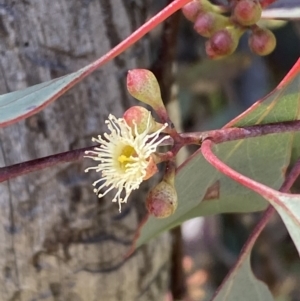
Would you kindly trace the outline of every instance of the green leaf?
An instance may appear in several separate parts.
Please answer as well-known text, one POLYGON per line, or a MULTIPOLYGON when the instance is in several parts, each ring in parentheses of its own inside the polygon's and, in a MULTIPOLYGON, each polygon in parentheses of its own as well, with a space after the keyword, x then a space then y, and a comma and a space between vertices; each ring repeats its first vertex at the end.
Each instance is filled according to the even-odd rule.
POLYGON ((272 301, 274 300, 267 286, 256 278, 253 274, 251 269, 250 262, 250 254, 247 254, 246 258, 243 258, 242 262, 239 261, 229 275, 224 281, 218 291, 216 296, 211 301, 235 301, 239 300, 248 301, 272 301))
POLYGON ((2 95, 0 95, 0 127, 6 126, 13 123, 30 116, 36 113, 41 110, 50 103, 56 99, 66 91, 70 88, 70 82, 73 86, 75 81, 86 70, 83 68, 78 71, 62 77, 33 86, 27 88, 22 90, 17 91, 2 95))
MULTIPOLYGON (((176 178, 176 189, 178 193, 179 202, 178 207, 174 215, 166 219, 159 220, 151 216, 140 226, 134 247, 138 247, 160 233, 173 227, 193 217, 228 212, 252 212, 265 209, 267 205, 266 201, 256 193, 231 180, 214 169, 202 156, 201 152, 197 151, 194 155, 189 158, 178 170, 176 178)), ((213 151, 224 163, 246 176, 275 189, 279 189, 283 181, 286 170, 290 162, 292 150, 295 152, 294 148, 299 149, 300 145, 293 144, 295 133, 285 133, 265 136, 224 143, 216 146, 213 151)), ((226 126, 245 126, 287 121, 298 120, 300 108, 299 97, 300 76, 299 71, 300 61, 277 88, 264 99, 257 103, 226 126)))
POLYGON ((273 191, 273 195, 277 198, 275 200, 271 198, 266 195, 266 197, 278 212, 282 219, 300 255, 300 195, 295 195, 277 192, 278 191, 273 191))

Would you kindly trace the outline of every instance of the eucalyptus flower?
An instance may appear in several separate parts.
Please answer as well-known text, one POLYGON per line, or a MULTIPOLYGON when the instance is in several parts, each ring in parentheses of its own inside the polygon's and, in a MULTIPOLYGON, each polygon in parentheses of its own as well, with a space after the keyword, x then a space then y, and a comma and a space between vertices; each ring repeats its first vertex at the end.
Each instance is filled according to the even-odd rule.
POLYGON ((99 135, 98 138, 92 138, 92 141, 100 144, 100 147, 95 147, 93 151, 86 151, 87 157, 99 162, 96 166, 87 168, 85 171, 94 170, 101 173, 101 178, 92 184, 96 187, 94 191, 100 199, 113 189, 117 191, 112 201, 119 203, 119 211, 121 211, 121 204, 126 203, 128 198, 132 191, 138 189, 141 183, 145 180, 149 178, 157 172, 157 167, 153 155, 161 142, 170 136, 165 136, 159 139, 159 135, 167 126, 166 124, 156 131, 152 132, 151 115, 149 114, 148 121, 144 131, 139 134, 137 124, 133 129, 128 125, 124 118, 117 118, 110 114, 106 123, 110 133, 104 133, 103 136, 99 135))

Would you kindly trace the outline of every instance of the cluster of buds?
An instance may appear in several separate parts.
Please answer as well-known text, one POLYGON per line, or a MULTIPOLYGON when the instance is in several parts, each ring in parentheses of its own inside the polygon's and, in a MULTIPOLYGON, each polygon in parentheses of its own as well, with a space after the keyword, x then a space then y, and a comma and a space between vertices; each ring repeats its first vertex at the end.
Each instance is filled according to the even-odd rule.
POLYGON ((260 20, 262 11, 262 6, 259 0, 231 0, 228 7, 222 7, 211 4, 208 0, 194 0, 186 4, 182 9, 183 13, 187 19, 194 23, 194 28, 197 33, 204 37, 208 38, 205 45, 207 55, 212 59, 217 59, 222 58, 231 54, 237 49, 240 37, 248 30, 252 31, 249 37, 249 47, 255 54, 262 55, 266 55, 272 52, 276 45, 276 39, 274 35, 270 30, 258 27, 256 23, 260 20), (231 14, 223 15, 229 11, 231 14))
POLYGON ((129 196, 133 190, 138 189, 141 183, 151 177, 158 171, 157 164, 166 161, 166 170, 161 182, 151 189, 146 200, 146 206, 149 213, 158 218, 164 218, 169 216, 174 213, 177 207, 177 195, 174 184, 175 174, 174 156, 176 155, 176 146, 173 152, 160 153, 156 150, 163 141, 173 138, 174 146, 179 136, 175 129, 171 125, 166 109, 161 98, 161 94, 159 85, 153 73, 144 69, 136 69, 128 72, 127 81, 127 89, 132 96, 144 103, 152 107, 162 122, 157 122, 153 117, 150 111, 141 106, 134 106, 130 108, 124 113, 122 118, 117 118, 111 114, 106 122, 110 133, 106 133, 97 137, 92 139, 92 141, 99 143, 93 150, 86 152, 87 157, 99 162, 97 165, 86 169, 86 171, 93 170, 97 172, 101 172, 101 178, 93 183, 95 187, 94 191, 100 197, 102 197, 112 190, 116 190, 116 194, 111 201, 119 203, 119 209, 121 212, 121 204, 126 203, 129 196))

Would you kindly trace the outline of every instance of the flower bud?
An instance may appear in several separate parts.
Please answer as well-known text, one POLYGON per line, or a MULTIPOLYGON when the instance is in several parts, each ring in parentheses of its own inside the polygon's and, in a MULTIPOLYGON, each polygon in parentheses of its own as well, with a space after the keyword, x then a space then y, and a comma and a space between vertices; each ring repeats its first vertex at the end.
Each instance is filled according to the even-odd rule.
POLYGON ((150 111, 143 107, 139 106, 134 106, 127 109, 123 115, 123 117, 127 124, 133 131, 134 132, 136 128, 138 134, 142 133, 147 129, 149 133, 153 132, 157 130, 163 126, 162 124, 158 124, 154 119, 152 116, 150 111))
POLYGON ((211 4, 211 2, 207 0, 194 0, 183 6, 182 11, 184 15, 189 21, 194 22, 199 14, 210 12, 220 12, 220 8, 218 6, 211 4))
POLYGON ((233 17, 235 21, 244 26, 248 26, 256 24, 260 19, 261 17, 262 9, 260 4, 259 1, 255 0, 239 0, 241 1, 237 1, 233 11, 233 17))
POLYGON ((229 18, 222 16, 222 15, 211 12, 206 12, 208 13, 203 13, 198 15, 195 21, 194 26, 195 31, 204 37, 210 37, 217 31, 229 25, 229 18))
POLYGON ((194 0, 183 6, 182 11, 184 15, 189 21, 194 22, 196 22, 195 21, 197 17, 200 12, 200 6, 199 1, 195 0, 194 0))
POLYGON ((127 81, 127 88, 130 94, 134 97, 142 102, 147 104, 151 106, 155 110, 159 110, 165 107, 161 98, 161 94, 159 85, 154 75, 151 71, 144 69, 134 69, 129 71, 128 70, 127 81))
POLYGON ((234 26, 229 26, 225 28, 216 32, 205 44, 206 50, 207 55, 212 59, 218 59, 231 54, 235 51, 238 45, 239 40, 241 36, 245 30, 243 28, 234 26))
POLYGON ((270 54, 275 48, 276 46, 276 37, 270 30, 257 27, 253 29, 248 41, 249 46, 252 52, 258 55, 262 56, 270 54))
POLYGON ((167 182, 163 180, 163 181, 156 185, 148 194, 146 202, 146 206, 148 210, 148 212, 158 218, 164 218, 168 217, 174 213, 177 207, 178 202, 177 199, 177 194, 174 186, 167 182))

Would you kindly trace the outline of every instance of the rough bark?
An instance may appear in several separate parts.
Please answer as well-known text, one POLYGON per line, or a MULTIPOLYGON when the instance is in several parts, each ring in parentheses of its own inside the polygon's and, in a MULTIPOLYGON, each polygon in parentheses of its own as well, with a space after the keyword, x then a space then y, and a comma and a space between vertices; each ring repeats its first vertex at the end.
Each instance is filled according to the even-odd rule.
MULTIPOLYGON (((162 300, 168 284, 168 274, 170 247, 168 234, 159 238, 135 252, 133 256, 124 259, 132 241, 138 223, 145 213, 144 198, 147 185, 132 196, 120 215, 116 204, 112 204, 109 197, 98 199, 92 191, 92 183, 97 175, 84 173, 84 168, 94 163, 86 159, 74 164, 67 164, 28 175, 0 184, 0 301, 33 300, 77 301, 94 300, 162 300)), ((58 77, 76 70, 102 55, 136 28, 146 19, 147 1, 129 0, 0 0, 0 94, 6 93, 58 77)), ((110 112, 120 117, 123 111, 133 102, 128 96, 124 85, 126 70, 136 67, 147 67, 147 43, 140 42, 128 52, 100 69, 42 112, 12 126, 0 130, 0 165, 5 166, 32 159, 90 145, 90 138, 103 132, 104 122, 110 112)))

